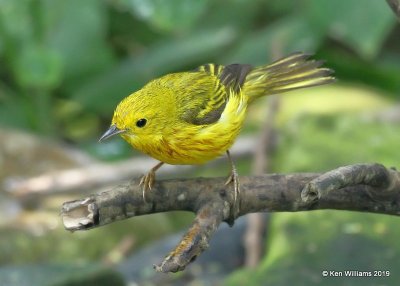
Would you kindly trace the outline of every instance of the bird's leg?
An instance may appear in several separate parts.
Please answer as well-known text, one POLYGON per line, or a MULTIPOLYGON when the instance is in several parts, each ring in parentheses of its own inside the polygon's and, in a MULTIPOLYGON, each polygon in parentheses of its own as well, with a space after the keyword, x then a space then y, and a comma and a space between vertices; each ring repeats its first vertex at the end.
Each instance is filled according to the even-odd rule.
POLYGON ((239 183, 239 177, 237 171, 237 170, 231 157, 230 154, 229 149, 226 153, 229 161, 231 165, 231 173, 226 182, 225 181, 225 185, 232 183, 234 184, 234 206, 237 207, 237 199, 240 192, 239 183))
POLYGON ((145 195, 146 191, 151 190, 154 185, 155 179, 155 173, 164 163, 165 162, 160 162, 152 168, 147 174, 142 177, 140 181, 139 186, 143 186, 142 193, 144 203, 145 202, 147 202, 146 199, 145 195))

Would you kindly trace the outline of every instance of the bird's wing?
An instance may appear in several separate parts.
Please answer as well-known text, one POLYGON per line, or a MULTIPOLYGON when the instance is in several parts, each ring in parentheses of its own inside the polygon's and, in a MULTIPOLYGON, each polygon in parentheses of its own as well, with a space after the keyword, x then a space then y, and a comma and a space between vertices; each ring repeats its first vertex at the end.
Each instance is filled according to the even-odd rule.
POLYGON ((218 121, 225 107, 227 101, 230 95, 240 95, 240 90, 244 83, 247 75, 251 69, 251 65, 235 64, 225 66, 213 64, 207 64, 199 67, 192 72, 186 73, 191 80, 186 86, 185 95, 181 102, 183 111, 181 119, 189 123, 197 125, 203 125, 212 124, 218 121))

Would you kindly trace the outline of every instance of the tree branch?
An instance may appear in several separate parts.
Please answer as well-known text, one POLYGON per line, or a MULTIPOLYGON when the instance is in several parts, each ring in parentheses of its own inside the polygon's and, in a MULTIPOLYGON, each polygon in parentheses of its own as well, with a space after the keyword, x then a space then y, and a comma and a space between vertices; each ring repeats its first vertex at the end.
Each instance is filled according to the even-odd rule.
MULTIPOLYGON (((70 231, 85 230, 135 216, 177 210, 195 211, 196 217, 192 226, 175 249, 155 269, 161 272, 174 272, 182 270, 208 247, 209 240, 222 221, 232 224, 237 217, 233 217, 233 191, 224 186, 225 178, 198 178, 194 179, 181 179, 161 181, 156 182, 154 188, 146 194, 148 203, 144 203, 142 199, 142 191, 136 180, 117 186, 109 191, 91 195, 87 198, 64 203, 61 212, 65 228, 70 231)), ((357 164, 339 168, 323 174, 302 173, 285 175, 281 174, 275 174, 240 178, 241 188, 239 199, 240 207, 239 216, 249 213, 257 212, 292 211, 303 211, 321 209, 333 209, 359 211, 395 215, 400 215, 400 173, 395 170, 386 168, 379 164, 357 164)))

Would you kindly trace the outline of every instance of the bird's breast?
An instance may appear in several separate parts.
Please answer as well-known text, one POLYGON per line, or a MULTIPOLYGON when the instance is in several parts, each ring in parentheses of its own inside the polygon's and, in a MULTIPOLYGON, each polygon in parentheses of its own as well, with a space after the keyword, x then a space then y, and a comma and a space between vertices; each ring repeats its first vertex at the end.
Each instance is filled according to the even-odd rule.
POLYGON ((231 147, 240 130, 239 124, 235 129, 230 130, 230 132, 221 132, 224 130, 218 130, 218 122, 214 128, 211 131, 208 127, 189 128, 185 130, 180 129, 169 136, 164 137, 162 141, 156 146, 145 151, 149 155, 161 161, 171 164, 202 164, 218 157, 231 147))
POLYGON ((134 142, 130 142, 134 147, 160 161, 170 164, 203 164, 221 155, 231 147, 239 133, 245 117, 247 102, 246 103, 239 99, 235 100, 230 100, 221 116, 220 120, 212 124, 206 125, 197 125, 181 122, 172 127, 170 126, 162 135, 144 140, 138 140, 134 142))

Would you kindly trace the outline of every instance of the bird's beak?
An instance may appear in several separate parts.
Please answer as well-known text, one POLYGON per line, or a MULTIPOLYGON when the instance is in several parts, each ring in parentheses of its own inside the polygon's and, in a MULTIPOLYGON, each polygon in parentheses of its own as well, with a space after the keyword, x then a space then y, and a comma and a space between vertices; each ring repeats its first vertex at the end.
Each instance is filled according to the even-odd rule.
POLYGON ((115 125, 111 125, 109 129, 103 134, 99 140, 99 142, 100 142, 109 138, 115 135, 125 132, 127 130, 122 130, 118 129, 115 125))

